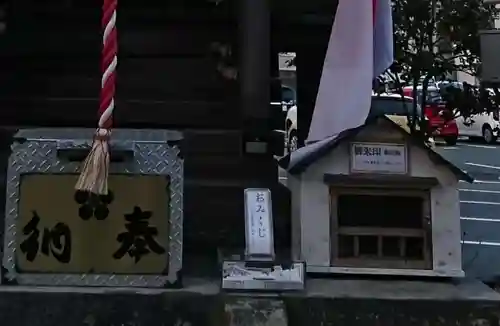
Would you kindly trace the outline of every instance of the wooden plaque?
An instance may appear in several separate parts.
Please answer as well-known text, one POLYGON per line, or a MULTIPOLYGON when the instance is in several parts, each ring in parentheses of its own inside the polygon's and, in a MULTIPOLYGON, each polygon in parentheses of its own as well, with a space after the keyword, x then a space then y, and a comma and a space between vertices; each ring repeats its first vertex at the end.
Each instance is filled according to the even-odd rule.
POLYGON ((110 175, 109 180, 109 196, 94 196, 74 191, 77 175, 58 175, 28 174, 21 177, 16 257, 19 271, 25 273, 87 273, 120 274, 162 274, 168 265, 168 223, 169 205, 168 182, 166 176, 124 175, 110 175))

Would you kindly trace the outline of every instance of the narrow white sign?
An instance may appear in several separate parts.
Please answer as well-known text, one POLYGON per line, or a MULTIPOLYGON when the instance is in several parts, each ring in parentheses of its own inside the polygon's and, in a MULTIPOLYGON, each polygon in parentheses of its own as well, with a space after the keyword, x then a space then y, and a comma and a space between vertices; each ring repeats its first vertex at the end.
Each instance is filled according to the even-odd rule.
POLYGON ((271 193, 269 189, 245 189, 244 195, 245 211, 246 256, 249 258, 256 257, 274 259, 274 248, 273 227, 272 210, 271 193))

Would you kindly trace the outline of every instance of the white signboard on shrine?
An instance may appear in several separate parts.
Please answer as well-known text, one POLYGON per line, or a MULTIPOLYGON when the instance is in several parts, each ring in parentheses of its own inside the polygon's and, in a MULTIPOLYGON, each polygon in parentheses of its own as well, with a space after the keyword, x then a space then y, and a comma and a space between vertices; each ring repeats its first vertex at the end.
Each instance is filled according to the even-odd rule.
POLYGON ((402 174, 408 173, 407 149, 405 144, 375 143, 369 143, 353 142, 350 147, 350 169, 351 173, 379 173, 402 174))
POLYGON ((265 258, 274 259, 274 249, 273 226, 272 212, 271 193, 269 189, 245 189, 244 195, 245 209, 246 249, 245 253, 248 259, 256 258, 261 259, 265 258))

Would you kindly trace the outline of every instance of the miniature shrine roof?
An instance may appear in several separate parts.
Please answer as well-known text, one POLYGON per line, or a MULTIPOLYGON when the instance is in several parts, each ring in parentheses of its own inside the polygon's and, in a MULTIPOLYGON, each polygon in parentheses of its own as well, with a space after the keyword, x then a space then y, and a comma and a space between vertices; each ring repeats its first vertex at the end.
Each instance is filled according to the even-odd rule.
POLYGON ((454 164, 435 151, 420 138, 412 134, 398 123, 387 116, 381 116, 366 120, 368 121, 365 124, 359 127, 346 130, 337 135, 325 139, 308 145, 297 150, 285 156, 278 160, 279 165, 289 173, 295 175, 303 173, 310 166, 320 159, 328 154, 343 142, 352 140, 361 130, 381 119, 389 121, 394 128, 405 136, 412 144, 425 150, 428 154, 431 160, 437 164, 444 164, 452 173, 456 175, 459 180, 463 180, 471 183, 475 180, 471 176, 454 164))

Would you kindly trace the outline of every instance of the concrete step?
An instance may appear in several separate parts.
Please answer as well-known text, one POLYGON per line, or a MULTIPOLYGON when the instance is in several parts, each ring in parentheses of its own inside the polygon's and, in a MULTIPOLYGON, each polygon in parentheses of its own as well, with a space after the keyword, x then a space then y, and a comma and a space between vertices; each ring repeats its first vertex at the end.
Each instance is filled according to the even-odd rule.
POLYGON ((450 326, 463 325, 486 326, 499 325, 500 295, 479 282, 474 280, 449 282, 432 280, 422 281, 338 279, 308 279, 305 291, 264 296, 260 293, 223 293, 219 287, 220 279, 185 279, 183 289, 145 289, 69 287, 0 286, 0 314, 3 326, 110 326, 114 325, 153 326, 316 326, 325 325, 348 326, 383 325, 411 325, 450 326))

